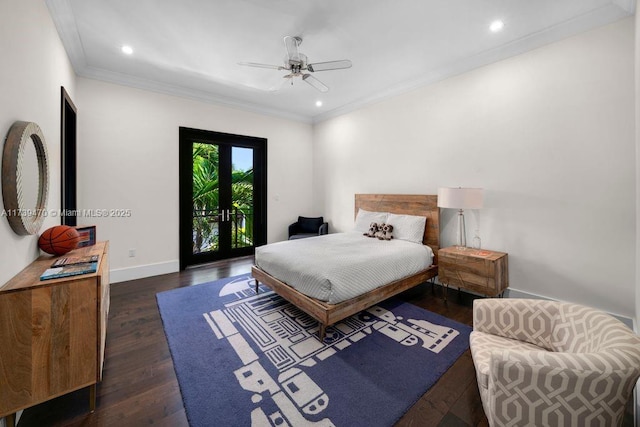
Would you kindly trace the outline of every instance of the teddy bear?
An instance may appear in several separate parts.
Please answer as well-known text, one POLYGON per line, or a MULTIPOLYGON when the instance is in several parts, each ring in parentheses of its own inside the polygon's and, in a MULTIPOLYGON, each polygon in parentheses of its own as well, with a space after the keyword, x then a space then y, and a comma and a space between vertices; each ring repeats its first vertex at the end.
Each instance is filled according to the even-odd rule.
POLYGON ((378 232, 378 224, 374 222, 373 221, 370 225, 369 229, 367 232, 363 233, 364 236, 371 237, 376 237, 376 233, 378 232))
POLYGON ((393 226, 394 225, 382 223, 384 224, 381 224, 379 230, 376 234, 376 237, 381 240, 389 240, 393 239, 393 235, 392 234, 393 230, 393 226))

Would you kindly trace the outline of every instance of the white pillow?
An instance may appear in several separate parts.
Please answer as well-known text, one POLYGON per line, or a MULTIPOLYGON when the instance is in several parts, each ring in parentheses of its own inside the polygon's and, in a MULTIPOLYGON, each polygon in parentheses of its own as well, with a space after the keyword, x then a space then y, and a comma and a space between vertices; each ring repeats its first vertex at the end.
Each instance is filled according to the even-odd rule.
POLYGON ((393 225, 393 238, 419 243, 423 242, 424 233, 426 221, 426 217, 422 216, 404 215, 398 215, 390 213, 385 223, 393 225))
POLYGON ((358 231, 363 233, 368 231, 372 222, 379 223, 385 223, 390 213, 384 212, 373 212, 359 209, 356 218, 354 228, 355 231, 358 231))

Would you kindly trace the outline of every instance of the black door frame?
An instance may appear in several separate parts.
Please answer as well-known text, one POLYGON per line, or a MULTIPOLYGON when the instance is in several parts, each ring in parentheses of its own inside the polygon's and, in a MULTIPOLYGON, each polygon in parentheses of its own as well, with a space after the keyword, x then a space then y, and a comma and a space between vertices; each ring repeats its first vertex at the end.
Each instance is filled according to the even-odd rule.
POLYGON ((61 143, 61 210, 60 217, 62 225, 77 226, 77 121, 77 109, 64 87, 61 87, 61 135, 60 139, 61 143))
MULTIPOLYGON (((255 247, 267 243, 267 139, 183 127, 179 127, 179 241, 180 269, 182 270, 189 266, 237 256, 252 255, 255 247), (253 148, 254 186, 254 247, 235 249, 232 254, 220 252, 193 253, 193 186, 193 157, 192 146, 193 142, 199 142, 226 145, 249 148, 253 148)), ((221 201, 228 197, 220 192, 221 201)))

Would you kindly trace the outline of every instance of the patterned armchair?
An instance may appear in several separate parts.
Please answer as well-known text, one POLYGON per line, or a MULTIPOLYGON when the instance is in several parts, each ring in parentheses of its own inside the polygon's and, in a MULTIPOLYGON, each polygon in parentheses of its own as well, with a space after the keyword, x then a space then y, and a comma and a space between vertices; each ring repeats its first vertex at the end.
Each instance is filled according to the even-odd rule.
POLYGON ((640 338, 623 324, 608 314, 580 305, 550 301, 518 299, 479 299, 474 301, 473 314, 474 329, 470 337, 470 345, 484 410, 491 426, 618 426, 622 420, 625 408, 640 373, 640 338))

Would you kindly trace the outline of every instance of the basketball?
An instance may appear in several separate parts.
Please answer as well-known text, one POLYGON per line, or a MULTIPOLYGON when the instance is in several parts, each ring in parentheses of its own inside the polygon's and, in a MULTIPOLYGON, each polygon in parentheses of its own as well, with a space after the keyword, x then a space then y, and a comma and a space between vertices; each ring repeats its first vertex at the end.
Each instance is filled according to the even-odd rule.
POLYGON ((38 243, 39 248, 45 252, 54 255, 62 255, 76 248, 80 238, 79 234, 74 227, 63 225, 52 227, 44 231, 39 238, 38 243))

